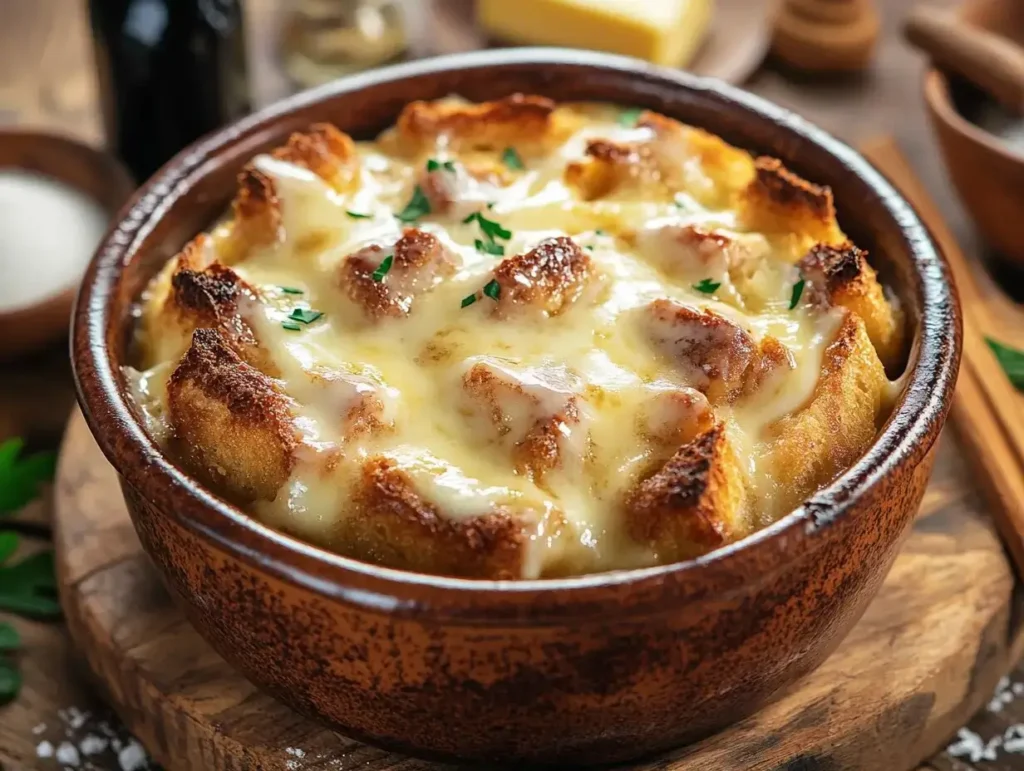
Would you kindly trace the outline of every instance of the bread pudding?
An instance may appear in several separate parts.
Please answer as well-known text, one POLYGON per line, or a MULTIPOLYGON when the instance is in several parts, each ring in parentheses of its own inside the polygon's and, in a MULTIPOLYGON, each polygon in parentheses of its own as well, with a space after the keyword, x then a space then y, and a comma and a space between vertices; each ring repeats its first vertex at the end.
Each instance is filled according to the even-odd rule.
POLYGON ((179 464, 211 489, 273 527, 347 556, 407 570, 482 579, 544 578, 647 566, 693 558, 744 537, 790 511, 850 465, 872 442, 891 405, 894 373, 905 355, 903 319, 866 257, 837 226, 831 190, 802 179, 773 158, 752 156, 717 137, 653 112, 599 104, 556 104, 542 97, 518 95, 478 105, 458 99, 411 103, 375 142, 356 142, 329 124, 315 124, 243 168, 229 214, 192 241, 153 279, 140 304, 134 367, 126 371, 148 429, 179 464))

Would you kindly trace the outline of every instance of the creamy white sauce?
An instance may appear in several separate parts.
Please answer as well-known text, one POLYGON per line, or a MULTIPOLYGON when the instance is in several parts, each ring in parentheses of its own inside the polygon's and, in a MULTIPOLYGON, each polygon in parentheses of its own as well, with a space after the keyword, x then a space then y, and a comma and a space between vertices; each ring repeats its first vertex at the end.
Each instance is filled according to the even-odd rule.
POLYGON ((27 307, 56 295, 76 285, 107 227, 108 217, 98 203, 83 193, 46 176, 13 169, 0 169, 0 311, 12 311, 27 307))

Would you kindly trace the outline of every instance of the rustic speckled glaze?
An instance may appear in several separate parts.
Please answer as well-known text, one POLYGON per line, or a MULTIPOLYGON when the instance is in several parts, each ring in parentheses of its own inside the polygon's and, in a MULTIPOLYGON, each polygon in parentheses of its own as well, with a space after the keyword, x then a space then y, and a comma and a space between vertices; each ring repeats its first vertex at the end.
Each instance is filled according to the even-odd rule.
POLYGON ((116 469, 141 541, 208 642, 255 683, 303 713, 366 741, 420 755, 507 762, 612 762, 684 743, 751 713, 826 657, 858 618, 882 582, 919 504, 931 468, 933 448, 949 407, 960 356, 961 324, 949 271, 917 217, 887 182, 853 151, 792 114, 736 89, 618 57, 549 49, 519 49, 454 56, 359 75, 289 99, 198 142, 174 159, 140 190, 90 267, 75 311, 72 347, 79 397, 92 432, 116 469), (421 575, 380 568, 336 556, 271 530, 204 490, 170 462, 146 434, 129 403, 119 366, 125 361, 133 301, 157 269, 222 210, 234 190, 236 173, 248 158, 315 120, 329 120, 358 137, 369 137, 390 123, 408 101, 457 93, 478 101, 517 92, 643 105, 712 131, 735 144, 779 157, 799 174, 834 187, 842 226, 865 248, 902 301, 915 338, 899 404, 873 446, 851 470, 776 524, 737 544, 700 559, 663 567, 542 582, 489 583, 421 575))

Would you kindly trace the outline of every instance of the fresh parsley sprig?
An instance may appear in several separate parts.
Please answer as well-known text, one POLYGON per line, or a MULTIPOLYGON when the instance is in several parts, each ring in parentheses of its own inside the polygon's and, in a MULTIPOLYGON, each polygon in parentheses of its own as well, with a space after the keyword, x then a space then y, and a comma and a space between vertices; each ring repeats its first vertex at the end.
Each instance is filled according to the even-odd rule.
POLYGON ((393 263, 394 258, 394 254, 387 254, 372 274, 373 281, 380 284, 391 268, 393 263))
POLYGON ((39 495, 41 485, 53 478, 56 466, 56 455, 52 452, 42 452, 22 457, 24 442, 19 438, 11 438, 0 444, 0 518, 11 513, 19 510, 39 495))
POLYGON ((0 623, 0 706, 8 703, 16 697, 21 688, 22 678, 12 655, 17 652, 21 646, 21 641, 16 629, 10 623, 0 623))
POLYGON ((403 209, 395 215, 401 221, 407 223, 411 223, 431 213, 431 208, 430 203, 420 186, 416 185, 409 201, 403 209))
POLYGON ((716 282, 709 278, 705 278, 698 283, 693 285, 693 289, 705 294, 712 294, 721 286, 721 282, 716 282))
POLYGON ((789 309, 792 310, 796 308, 800 300, 805 287, 806 281, 802 275, 797 282, 793 285, 790 298, 789 309))
POLYGON ((492 241, 499 239, 507 240, 512 237, 512 232, 504 228, 496 221, 489 219, 479 212, 475 212, 463 219, 463 224, 469 224, 473 222, 477 222, 481 231, 486 237, 492 241))
POLYGON ((986 342, 993 352, 999 363, 1011 382, 1018 389, 1024 392, 1024 352, 990 338, 986 337, 986 342))

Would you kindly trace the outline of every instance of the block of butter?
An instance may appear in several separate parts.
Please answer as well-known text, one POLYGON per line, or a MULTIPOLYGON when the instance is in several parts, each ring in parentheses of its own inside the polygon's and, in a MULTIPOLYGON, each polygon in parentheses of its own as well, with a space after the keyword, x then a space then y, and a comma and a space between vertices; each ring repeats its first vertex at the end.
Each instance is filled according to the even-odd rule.
POLYGON ((682 67, 690 63, 704 38, 711 20, 712 0, 477 0, 477 18, 484 30, 498 39, 519 44, 561 46, 599 50, 642 58, 657 64, 682 67))

